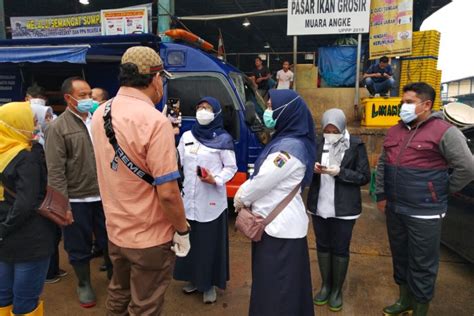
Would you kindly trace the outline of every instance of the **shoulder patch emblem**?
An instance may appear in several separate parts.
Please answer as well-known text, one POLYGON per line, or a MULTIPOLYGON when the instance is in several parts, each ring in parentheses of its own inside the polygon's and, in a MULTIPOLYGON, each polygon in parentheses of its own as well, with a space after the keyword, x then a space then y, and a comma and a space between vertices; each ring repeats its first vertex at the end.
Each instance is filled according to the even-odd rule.
POLYGON ((288 160, 287 156, 281 153, 274 159, 274 163, 276 167, 281 168, 283 167, 288 160))
POLYGON ((289 155, 290 154, 285 151, 281 151, 279 152, 288 158, 286 159, 291 159, 291 156, 289 155))

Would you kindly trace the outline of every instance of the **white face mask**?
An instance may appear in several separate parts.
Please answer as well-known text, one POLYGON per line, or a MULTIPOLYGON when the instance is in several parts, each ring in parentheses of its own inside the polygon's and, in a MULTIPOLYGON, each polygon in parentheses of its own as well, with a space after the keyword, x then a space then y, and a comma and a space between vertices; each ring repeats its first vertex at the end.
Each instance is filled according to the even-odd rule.
POLYGON ((201 109, 196 112, 196 118, 199 124, 205 126, 205 125, 209 125, 214 119, 215 118, 215 114, 205 109, 201 109))
POLYGON ((32 98, 34 99, 30 99, 30 103, 31 105, 46 106, 46 101, 44 99, 38 98, 32 98))
POLYGON ((343 136, 343 134, 336 134, 328 133, 324 133, 323 136, 326 142, 328 142, 330 144, 334 144, 338 142, 343 136))

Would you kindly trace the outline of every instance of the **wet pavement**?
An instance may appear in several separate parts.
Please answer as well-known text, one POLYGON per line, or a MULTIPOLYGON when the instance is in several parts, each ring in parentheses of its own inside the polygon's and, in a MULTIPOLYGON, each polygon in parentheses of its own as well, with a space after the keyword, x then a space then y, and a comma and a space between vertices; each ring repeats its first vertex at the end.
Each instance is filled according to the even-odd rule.
MULTIPOLYGON (((351 260, 348 274, 344 287, 344 309, 337 313, 330 312, 326 306, 315 308, 315 315, 352 315, 356 316, 375 315, 382 315, 381 309, 395 300, 399 290, 392 279, 391 257, 386 232, 384 215, 377 211, 374 203, 369 200, 365 191, 362 215, 355 225, 351 247, 351 260)), ((251 274, 250 242, 232 228, 235 216, 231 216, 230 233, 230 256, 231 278, 225 291, 218 290, 218 301, 214 304, 208 305, 202 304, 202 295, 198 293, 186 295, 181 292, 182 282, 173 281, 166 294, 164 315, 247 315, 250 294, 251 274)), ((468 263, 442 245, 440 270, 438 276, 435 297, 431 305, 429 315, 474 316, 474 265, 468 263)), ((98 271, 102 258, 92 260, 92 281, 97 295, 98 305, 91 309, 83 309, 78 304, 75 291, 75 280, 71 266, 67 263, 66 254, 61 250, 61 267, 69 272, 69 275, 56 284, 47 284, 42 297, 45 302, 45 315, 85 315, 105 315, 105 304, 107 281, 106 274, 98 271)), ((319 288, 320 278, 317 266, 314 235, 311 227, 308 236, 308 245, 310 249, 312 277, 314 292, 319 288)))

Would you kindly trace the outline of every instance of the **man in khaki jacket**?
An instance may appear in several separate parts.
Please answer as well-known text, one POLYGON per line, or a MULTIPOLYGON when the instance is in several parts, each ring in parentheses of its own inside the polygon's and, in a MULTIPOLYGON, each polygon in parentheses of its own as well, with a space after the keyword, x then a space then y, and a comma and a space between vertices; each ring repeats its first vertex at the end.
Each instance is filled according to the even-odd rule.
POLYGON ((91 88, 87 82, 77 76, 65 80, 62 86, 62 92, 68 108, 48 127, 45 146, 45 150, 48 170, 48 183, 69 198, 75 223, 64 228, 64 245, 69 257, 69 261, 73 267, 78 280, 77 292, 79 297, 80 305, 85 308, 93 307, 96 303, 95 295, 90 283, 90 267, 92 236, 93 232, 102 249, 107 249, 107 236, 105 228, 105 218, 98 186, 96 168, 91 136, 91 116, 89 112, 93 104, 91 88))

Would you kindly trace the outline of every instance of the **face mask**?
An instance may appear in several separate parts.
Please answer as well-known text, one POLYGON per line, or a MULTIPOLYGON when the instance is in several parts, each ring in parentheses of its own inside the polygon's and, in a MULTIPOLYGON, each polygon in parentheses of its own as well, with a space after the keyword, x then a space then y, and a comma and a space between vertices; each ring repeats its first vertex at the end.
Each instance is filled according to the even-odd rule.
POLYGON ((418 116, 415 111, 416 109, 416 104, 411 104, 406 103, 402 104, 400 112, 400 117, 403 122, 407 124, 411 123, 412 122, 417 119, 418 116))
POLYGON ((77 103, 77 111, 79 111, 81 113, 86 113, 90 112, 93 107, 94 103, 93 104, 94 100, 91 98, 78 100, 71 96, 77 103))
POLYGON ((199 124, 205 126, 205 125, 209 125, 214 119, 215 118, 215 114, 214 113, 204 109, 200 109, 202 110, 198 110, 196 114, 196 118, 199 124))
POLYGON ((277 121, 284 111, 291 103, 299 98, 299 96, 298 96, 292 100, 286 104, 285 104, 274 111, 270 109, 266 109, 263 116, 264 123, 267 128, 275 128, 276 124, 277 121), (275 120, 274 118, 273 120, 273 112, 277 112, 278 111, 280 112, 275 120))
POLYGON ((266 127, 272 129, 274 128, 276 124, 276 120, 273 119, 273 110, 267 109, 264 112, 263 117, 264 123, 266 127))
POLYGON ((31 105, 46 106, 46 101, 43 99, 38 98, 34 98, 30 100, 30 103, 31 105))
POLYGON ((340 134, 324 133, 323 136, 326 141, 330 144, 334 144, 338 142, 343 136, 343 134, 340 134))
POLYGON ((91 115, 92 114, 96 111, 100 104, 98 101, 93 101, 93 105, 90 111, 91 115))

